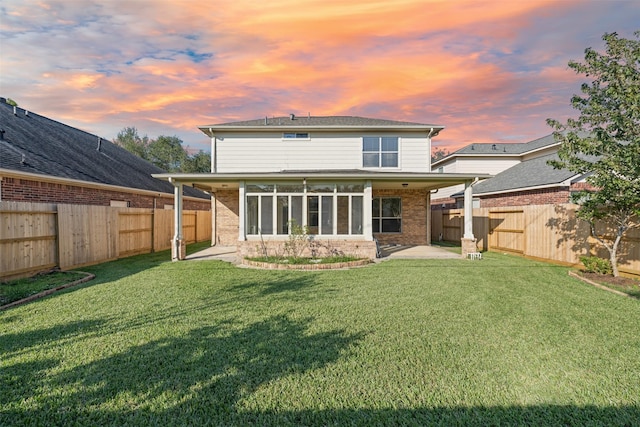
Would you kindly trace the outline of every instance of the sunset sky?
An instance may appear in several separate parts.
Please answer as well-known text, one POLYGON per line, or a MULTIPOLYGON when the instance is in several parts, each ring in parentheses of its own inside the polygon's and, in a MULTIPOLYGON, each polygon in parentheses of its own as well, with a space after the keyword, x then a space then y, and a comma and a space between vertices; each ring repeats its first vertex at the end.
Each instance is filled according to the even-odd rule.
POLYGON ((551 117, 561 119, 575 115, 568 102, 579 89, 582 78, 567 67, 568 60, 583 60, 585 48, 603 49, 602 34, 612 31, 630 39, 640 27, 640 1, 546 0, 431 1, 397 0, 366 1, 306 0, 124 0, 3 0, 0 6, 0 96, 14 99, 21 107, 111 140, 126 126, 136 126, 142 136, 177 135, 192 149, 209 149, 209 139, 196 128, 202 125, 283 115, 351 115, 438 124, 447 127, 434 141, 434 146, 452 150, 474 142, 525 142, 551 133, 544 119, 551 117))

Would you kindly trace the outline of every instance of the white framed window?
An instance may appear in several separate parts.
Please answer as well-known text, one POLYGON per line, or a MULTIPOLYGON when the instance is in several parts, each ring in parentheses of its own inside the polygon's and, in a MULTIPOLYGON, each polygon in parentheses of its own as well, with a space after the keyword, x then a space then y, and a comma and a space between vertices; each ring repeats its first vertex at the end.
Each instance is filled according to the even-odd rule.
POLYGON ((399 167, 399 138, 390 136, 382 137, 365 136, 367 137, 363 137, 363 168, 395 168, 399 167))
POLYGON ((307 184, 290 182, 273 184, 246 184, 245 202, 246 235, 287 235, 291 233, 292 223, 306 227, 310 235, 337 236, 360 235, 364 234, 364 183, 317 183, 307 184))
POLYGON ((310 136, 308 132, 284 132, 282 138, 284 140, 293 140, 291 139, 300 140, 310 140, 310 136))

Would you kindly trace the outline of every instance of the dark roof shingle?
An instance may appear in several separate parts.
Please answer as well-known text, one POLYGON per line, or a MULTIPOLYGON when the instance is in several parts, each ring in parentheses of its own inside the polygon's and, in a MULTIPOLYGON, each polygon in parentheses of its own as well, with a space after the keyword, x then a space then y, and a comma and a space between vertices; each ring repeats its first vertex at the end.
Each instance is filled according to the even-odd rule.
POLYGON ((473 188, 473 194, 480 195, 486 193, 503 192, 511 190, 516 191, 527 188, 558 184, 577 175, 575 173, 565 169, 555 169, 546 162, 550 160, 558 160, 557 154, 550 154, 519 163, 489 179, 477 183, 473 188))
MULTIPOLYGON (((151 175, 165 172, 149 162, 130 153, 107 140, 45 117, 17 107, 13 115, 13 107, 0 98, 0 128, 4 131, 3 138, 0 142, 0 168, 23 172, 84 181, 92 183, 112 185, 173 194, 173 187, 170 183, 152 177, 151 175)), ((192 188, 185 188, 184 195, 208 199, 206 194, 192 188)))

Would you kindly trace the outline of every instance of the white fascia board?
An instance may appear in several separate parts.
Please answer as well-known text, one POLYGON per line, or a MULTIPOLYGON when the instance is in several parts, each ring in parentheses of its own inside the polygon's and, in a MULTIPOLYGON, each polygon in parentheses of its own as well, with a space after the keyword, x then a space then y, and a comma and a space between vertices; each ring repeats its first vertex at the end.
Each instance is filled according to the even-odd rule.
POLYGON ((290 172, 254 173, 228 173, 206 174, 197 173, 177 174, 166 173, 160 174, 151 174, 154 178, 166 180, 171 179, 178 182, 208 182, 242 180, 267 180, 278 181, 296 179, 367 180, 379 181, 383 180, 392 181, 406 181, 410 182, 423 181, 445 181, 453 184, 466 182, 470 180, 487 179, 494 176, 489 174, 439 173, 428 172, 422 173, 382 172, 363 172, 351 173, 308 171, 290 172))
POLYGON ((419 131, 422 132, 428 132, 434 129, 434 134, 430 137, 434 137, 446 127, 435 125, 408 125, 404 126, 384 125, 373 126, 341 125, 290 125, 284 124, 269 126, 270 125, 248 126, 200 126, 197 128, 210 137, 213 137, 217 132, 221 133, 228 132, 280 132, 288 130, 325 131, 345 130, 343 131, 388 131, 411 132, 419 131))

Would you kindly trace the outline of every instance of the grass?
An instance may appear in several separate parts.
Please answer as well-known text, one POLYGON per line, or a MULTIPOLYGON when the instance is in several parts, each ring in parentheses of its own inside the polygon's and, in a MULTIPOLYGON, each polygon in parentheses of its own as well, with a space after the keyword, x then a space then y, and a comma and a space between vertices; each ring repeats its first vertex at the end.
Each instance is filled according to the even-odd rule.
POLYGON ((93 281, 45 299, 0 313, 0 425, 432 425, 640 425, 640 336, 636 331, 640 318, 640 301, 607 293, 568 276, 566 268, 499 254, 485 253, 483 261, 453 260, 393 260, 359 269, 315 272, 247 270, 217 261, 167 262, 169 255, 161 252, 84 269, 97 275, 93 281))
POLYGON ((52 289, 83 278, 87 275, 77 272, 70 272, 54 271, 47 273, 39 274, 32 277, 24 278, 6 282, 0 282, 0 306, 22 299, 46 290, 52 289))

